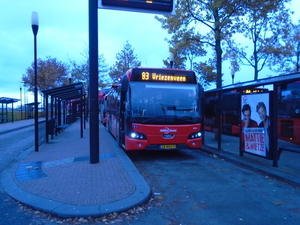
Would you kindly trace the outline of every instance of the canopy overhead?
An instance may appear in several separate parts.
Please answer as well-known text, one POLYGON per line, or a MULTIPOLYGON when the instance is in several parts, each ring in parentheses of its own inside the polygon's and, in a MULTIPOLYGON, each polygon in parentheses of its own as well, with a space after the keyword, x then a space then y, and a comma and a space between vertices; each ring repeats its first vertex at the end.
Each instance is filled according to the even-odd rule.
POLYGON ((252 80, 244 82, 241 82, 221 87, 223 88, 214 89, 206 91, 207 92, 224 91, 228 91, 232 89, 245 88, 249 88, 262 86, 276 83, 277 85, 287 83, 298 81, 299 81, 300 77, 300 73, 298 71, 297 73, 293 73, 289 74, 276 76, 272 77, 264 78, 256 80, 252 80))
POLYGON ((48 96, 56 97, 62 100, 67 100, 76 99, 80 98, 85 95, 85 92, 83 88, 83 84, 81 83, 74 83, 76 84, 71 84, 66 86, 55 88, 49 89, 42 91, 45 95, 50 95, 48 96))

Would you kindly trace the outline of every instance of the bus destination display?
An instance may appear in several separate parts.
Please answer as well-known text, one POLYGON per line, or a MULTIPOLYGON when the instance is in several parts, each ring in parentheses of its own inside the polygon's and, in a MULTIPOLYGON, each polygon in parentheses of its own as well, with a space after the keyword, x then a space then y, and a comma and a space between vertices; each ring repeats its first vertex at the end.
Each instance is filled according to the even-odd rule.
POLYGON ((197 84, 197 79, 195 74, 193 71, 183 70, 170 69, 166 68, 162 69, 162 68, 158 69, 152 68, 133 68, 129 80, 132 81, 153 82, 159 82, 178 83, 182 83, 197 84))
POLYGON ((158 73, 152 72, 141 72, 141 80, 144 81, 162 81, 179 82, 187 82, 187 77, 182 75, 176 76, 178 75, 171 75, 158 73))

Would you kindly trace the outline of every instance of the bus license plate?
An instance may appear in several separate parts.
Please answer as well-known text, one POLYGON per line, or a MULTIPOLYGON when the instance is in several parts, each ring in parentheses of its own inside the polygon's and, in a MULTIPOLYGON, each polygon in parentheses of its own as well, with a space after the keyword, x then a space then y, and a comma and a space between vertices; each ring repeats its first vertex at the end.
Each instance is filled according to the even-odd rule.
POLYGON ((161 149, 175 149, 176 147, 176 145, 161 145, 161 149))

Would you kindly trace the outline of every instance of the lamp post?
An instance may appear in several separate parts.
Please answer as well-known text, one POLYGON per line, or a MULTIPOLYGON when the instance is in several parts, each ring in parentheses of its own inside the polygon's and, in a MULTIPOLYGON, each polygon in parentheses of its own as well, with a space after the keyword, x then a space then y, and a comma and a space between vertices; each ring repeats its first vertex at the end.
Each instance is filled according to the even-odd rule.
POLYGON ((233 72, 231 76, 232 76, 232 84, 234 84, 234 80, 235 74, 233 72))
POLYGON ((22 86, 20 86, 20 105, 21 117, 21 121, 22 119, 22 86))
POLYGON ((170 59, 170 68, 173 68, 174 60, 174 53, 170 52, 169 61, 170 59))
POLYGON ((300 50, 300 41, 298 41, 297 46, 297 52, 296 53, 297 57, 296 72, 299 72, 300 68, 299 62, 300 50))
POLYGON ((31 22, 33 34, 34 36, 34 108, 35 112, 34 115, 35 133, 35 152, 38 152, 38 110, 38 104, 37 85, 37 50, 36 39, 39 27, 38 16, 37 12, 32 12, 31 22))
POLYGON ((73 84, 72 83, 72 75, 73 74, 69 73, 68 74, 69 85, 73 84))

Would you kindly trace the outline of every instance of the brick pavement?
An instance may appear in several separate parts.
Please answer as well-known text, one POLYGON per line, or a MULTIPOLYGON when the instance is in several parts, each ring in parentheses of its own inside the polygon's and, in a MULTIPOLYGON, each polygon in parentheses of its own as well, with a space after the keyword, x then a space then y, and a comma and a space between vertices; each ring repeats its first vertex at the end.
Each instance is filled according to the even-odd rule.
POLYGON ((83 138, 78 137, 80 126, 80 122, 75 122, 64 131, 49 142, 44 144, 39 147, 39 152, 31 151, 26 157, 19 161, 3 172, 2 181, 2 185, 7 193, 12 197, 21 202, 34 208, 42 210, 62 217, 85 216, 99 216, 114 212, 119 212, 135 206, 142 203, 148 199, 150 195, 150 188, 139 173, 127 156, 103 126, 100 126, 100 162, 96 164, 90 164, 89 151, 89 128, 85 129, 83 138), (45 206, 40 203, 44 201, 45 206), (62 206, 60 210, 58 206, 62 206))

